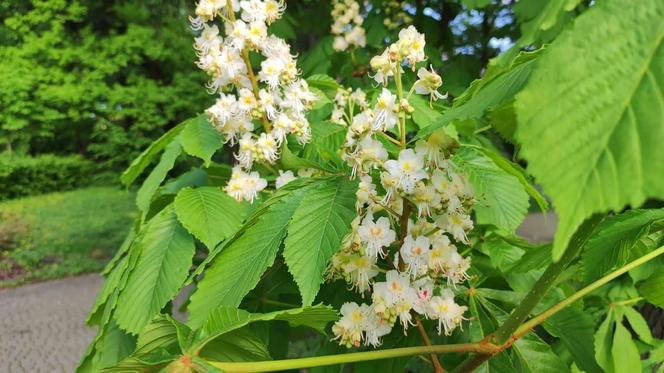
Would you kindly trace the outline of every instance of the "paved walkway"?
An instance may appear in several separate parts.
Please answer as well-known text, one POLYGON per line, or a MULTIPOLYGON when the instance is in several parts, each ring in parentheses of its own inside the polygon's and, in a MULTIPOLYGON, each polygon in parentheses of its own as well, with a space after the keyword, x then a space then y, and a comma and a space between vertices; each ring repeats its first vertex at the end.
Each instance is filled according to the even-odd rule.
MULTIPOLYGON (((102 283, 102 277, 95 273, 82 276, 28 285, 12 289, 0 289, 0 373, 46 373, 72 372, 89 343, 95 337, 95 330, 86 326, 84 321, 96 297, 98 290, 102 283)), ((529 216, 519 230, 519 234, 535 242, 550 240, 555 230, 556 218, 552 213, 545 219, 538 213, 529 216)), ((183 300, 179 299, 176 303, 176 309, 183 300)), ((182 318, 182 314, 175 317, 182 318)))
POLYGON ((94 273, 82 276, 28 285, 17 288, 0 290, 0 373, 20 373, 29 372, 68 373, 72 372, 89 343, 95 336, 95 330, 86 326, 84 321, 102 282, 102 277, 94 273))

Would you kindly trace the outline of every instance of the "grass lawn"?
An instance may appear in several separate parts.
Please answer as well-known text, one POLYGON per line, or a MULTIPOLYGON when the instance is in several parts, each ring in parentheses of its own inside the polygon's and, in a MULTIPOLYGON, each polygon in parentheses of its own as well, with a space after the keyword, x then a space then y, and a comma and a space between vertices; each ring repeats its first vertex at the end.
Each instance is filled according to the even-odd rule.
POLYGON ((28 281, 48 279, 99 270, 121 244, 136 214, 133 195, 128 191, 107 187, 94 187, 67 192, 54 193, 0 202, 0 287, 14 286, 28 281))

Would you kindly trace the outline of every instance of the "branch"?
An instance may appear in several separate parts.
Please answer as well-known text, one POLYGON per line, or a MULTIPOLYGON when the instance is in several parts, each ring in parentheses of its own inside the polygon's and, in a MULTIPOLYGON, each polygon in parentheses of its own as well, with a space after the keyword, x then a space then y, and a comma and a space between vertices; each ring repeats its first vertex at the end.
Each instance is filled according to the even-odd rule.
POLYGON ((332 355, 313 357, 293 359, 253 362, 217 362, 207 361, 208 364, 224 371, 233 372, 263 372, 305 368, 358 362, 394 358, 423 354, 461 352, 491 353, 498 349, 498 346, 481 343, 467 343, 465 344, 437 345, 399 348, 332 355))
MULTIPOLYGON (((419 316, 415 314, 414 316, 416 323, 417 328, 425 345, 427 346, 431 346, 431 343, 427 333, 423 326, 423 325, 419 316)), ((431 352, 430 358, 433 365, 436 373, 444 373, 446 372, 440 363, 436 354, 431 352)))
POLYGON ((524 323, 516 329, 502 345, 495 351, 487 353, 483 352, 470 358, 459 367, 456 371, 460 373, 471 372, 487 360, 508 348, 521 337, 534 330, 534 328, 542 323, 547 319, 571 304, 611 281, 631 270, 655 258, 660 255, 664 254, 664 245, 657 249, 608 274, 578 291, 574 294, 524 323))

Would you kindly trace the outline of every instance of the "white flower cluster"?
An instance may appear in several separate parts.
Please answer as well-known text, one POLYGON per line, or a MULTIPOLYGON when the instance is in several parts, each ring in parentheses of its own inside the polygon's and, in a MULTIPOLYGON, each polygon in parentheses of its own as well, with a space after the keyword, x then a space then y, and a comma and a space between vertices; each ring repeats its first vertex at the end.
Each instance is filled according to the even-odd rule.
POLYGON ((366 37, 364 28, 362 26, 364 20, 360 12, 360 6, 358 2, 354 0, 335 0, 333 6, 331 14, 333 21, 331 31, 335 38, 333 44, 333 48, 338 51, 346 51, 349 47, 366 47, 366 37))
POLYGON ((307 83, 298 77, 295 57, 291 54, 290 47, 285 41, 267 32, 268 25, 282 16, 285 6, 282 0, 201 0, 196 6, 196 17, 191 19, 193 28, 201 31, 194 44, 198 54, 198 66, 212 77, 208 87, 212 93, 219 92, 219 97, 214 105, 205 111, 209 119, 231 145, 238 143, 238 152, 236 156, 239 166, 234 169, 225 191, 238 200, 253 201, 261 190, 267 186, 267 182, 256 172, 250 172, 255 161, 273 165, 279 157, 279 149, 287 140, 287 135, 293 135, 301 144, 310 141, 311 131, 306 116, 316 97, 309 89, 307 83), (261 56, 260 71, 254 73, 249 57, 251 52, 261 56), (213 22, 219 18, 223 23, 225 37, 221 37, 219 27, 213 22), (254 123, 262 123, 262 128, 254 123), (241 17, 236 18, 237 11, 241 17))
POLYGON ((341 155, 360 179, 357 195, 357 216, 352 225, 352 232, 345 239, 342 249, 333 256, 327 278, 341 278, 364 297, 369 290, 372 304, 345 303, 341 310, 342 318, 332 327, 336 337, 344 346, 380 345, 382 336, 388 334, 397 321, 407 330, 416 314, 437 321, 439 333, 449 334, 461 324, 467 307, 456 304, 451 288, 468 279, 469 260, 459 253, 457 245, 469 245, 468 234, 473 228, 470 212, 473 204, 473 194, 467 178, 450 159, 458 144, 444 132, 435 133, 426 141, 420 140, 410 149, 405 142, 405 119, 412 110, 407 98, 414 92, 439 97, 440 77, 431 70, 420 69, 417 80, 405 98, 401 86, 402 63, 413 67, 424 59, 424 37, 413 26, 399 32, 399 40, 387 48, 383 54, 372 59, 375 79, 385 85, 372 107, 363 92, 340 89, 335 99, 336 107, 332 116, 332 121, 349 127, 341 155), (380 139, 391 142, 400 147, 397 159, 392 159, 380 139), (395 96, 386 86, 390 78, 394 78, 398 91, 395 96), (376 282, 376 277, 382 272, 386 272, 385 280, 376 282), (392 137, 392 133, 399 133, 400 139, 392 137))

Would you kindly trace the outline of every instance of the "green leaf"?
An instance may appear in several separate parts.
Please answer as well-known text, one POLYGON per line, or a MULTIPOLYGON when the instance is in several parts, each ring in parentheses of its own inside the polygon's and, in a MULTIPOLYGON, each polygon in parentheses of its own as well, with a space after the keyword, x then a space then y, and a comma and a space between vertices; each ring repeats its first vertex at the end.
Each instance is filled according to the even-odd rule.
POLYGON ((189 154, 197 157, 203 160, 206 166, 210 165, 212 155, 223 145, 223 137, 221 133, 215 129, 208 119, 206 115, 202 114, 195 118, 190 120, 182 132, 181 137, 181 144, 184 151, 189 154))
POLYGON ((173 206, 169 205, 152 219, 145 227, 137 244, 140 249, 140 255, 134 269, 129 276, 126 286, 120 295, 115 317, 122 328, 132 333, 137 333, 155 317, 164 305, 174 297, 187 277, 195 250, 193 238, 178 221, 173 206))
POLYGON ((636 346, 632 339, 631 333, 620 323, 616 323, 615 327, 616 327, 611 350, 613 357, 613 365, 616 372, 640 372, 641 370, 640 355, 636 346))
POLYGON ((339 86, 338 82, 331 77, 327 75, 323 74, 314 74, 305 79, 309 86, 320 90, 324 92, 327 97, 331 100, 336 96, 337 90, 339 86))
POLYGON ((605 372, 610 373, 614 372, 613 365, 611 348, 615 322, 615 315, 613 310, 610 310, 606 318, 600 325, 594 336, 595 357, 598 364, 605 372))
POLYGON ((526 171, 517 164, 506 159, 504 157, 497 153, 485 148, 481 148, 482 153, 491 159, 496 165, 509 174, 516 177, 522 185, 527 193, 536 201, 542 212, 546 212, 548 209, 548 203, 544 197, 540 193, 531 183, 527 176, 526 171))
POLYGON ((516 138, 522 146, 520 155, 528 161, 528 169, 551 198, 560 218, 554 241, 553 257, 560 258, 574 231, 583 220, 596 212, 623 209, 625 205, 639 206, 649 197, 664 198, 664 149, 661 145, 664 140, 664 63, 664 49, 662 42, 664 31, 664 3, 659 0, 632 2, 608 0, 598 3, 576 19, 572 27, 561 34, 542 56, 527 86, 517 97, 515 105, 518 119, 516 138), (622 89, 609 89, 616 82, 620 82, 622 89), (570 55, 583 57, 570 59, 570 55))
POLYGON ((415 123, 421 129, 427 127, 436 122, 441 120, 442 114, 430 107, 429 101, 417 95, 412 95, 408 100, 415 110, 412 114, 412 118, 415 123))
POLYGON ((162 150, 175 139, 175 138, 192 119, 188 119, 174 127, 168 131, 158 139, 151 144, 148 148, 135 159, 132 162, 128 168, 123 173, 120 178, 123 184, 130 185, 145 169, 162 150))
POLYGON ((639 337, 642 342, 652 345, 654 344, 654 339, 650 327, 642 315, 631 307, 620 307, 620 311, 626 318, 630 325, 632 329, 639 337))
POLYGON ((477 202, 475 208, 476 216, 478 224, 490 224, 513 233, 526 216, 529 204, 529 198, 518 178, 505 172, 490 159, 474 149, 463 147, 454 160, 468 173, 477 202))
POLYGON ((118 263, 115 269, 110 272, 97 296, 96 300, 86 321, 86 324, 90 326, 99 323, 102 311, 104 310, 104 306, 112 294, 120 287, 123 276, 129 265, 129 256, 124 256, 118 263))
POLYGON ((153 197, 158 188, 174 165, 177 158, 181 153, 182 149, 180 143, 179 138, 176 137, 166 148, 159 162, 145 180, 143 184, 138 191, 136 197, 136 203, 139 209, 145 213, 149 208, 153 197))
POLYGON ((281 154, 280 163, 283 169, 290 170, 296 172, 300 169, 305 168, 312 168, 321 169, 321 165, 311 160, 302 158, 293 153, 288 147, 288 144, 284 144, 281 149, 281 154))
POLYGON ((248 227, 222 247, 221 252, 217 254, 209 268, 205 270, 203 279, 198 283, 197 289, 192 296, 189 308, 190 316, 188 324, 193 327, 201 326, 207 318, 209 312, 220 306, 237 307, 248 292, 255 287, 264 271, 273 263, 285 234, 288 223, 303 197, 307 188, 302 188, 274 202, 265 201, 271 205, 247 221, 248 227))
POLYGON ((211 250, 220 242, 230 236, 239 229, 248 211, 248 205, 239 203, 217 187, 202 187, 198 188, 186 188, 179 191, 174 201, 175 212, 182 225, 192 234, 207 246, 211 250))
POLYGON ((639 293, 644 297, 651 303, 660 307, 664 307, 664 271, 661 267, 660 269, 652 275, 646 280, 639 285, 638 289, 639 293))
POLYGON ((475 80, 466 91, 454 101, 453 107, 445 111, 441 117, 434 123, 420 130, 417 135, 420 138, 425 138, 438 129, 447 125, 453 121, 474 118, 481 118, 487 110, 509 101, 524 87, 532 72, 535 59, 541 52, 522 52, 509 67, 489 69, 482 79, 475 80))
POLYGON ((340 248, 343 238, 350 230, 350 225, 356 214, 355 209, 357 181, 351 182, 345 177, 331 178, 310 189, 295 212, 288 227, 288 235, 284 242, 284 250, 283 255, 290 271, 299 287, 302 298, 303 306, 312 304, 324 279, 323 275, 333 254, 340 248))
POLYGON ((650 209, 648 210, 630 210, 618 215, 607 217, 601 222, 586 244, 582 254, 582 265, 585 282, 589 283, 601 277, 607 273, 625 264, 632 259, 637 259, 631 253, 632 247, 642 238, 650 233, 650 225, 657 220, 664 219, 664 209, 650 209))
POLYGON ((319 305, 303 307, 294 309, 282 310, 263 314, 259 313, 250 313, 244 310, 230 307, 221 306, 211 312, 195 340, 192 351, 198 351, 209 342, 218 337, 227 333, 241 328, 253 322, 277 320, 286 321, 293 327, 302 326, 306 326, 314 329, 323 334, 325 326, 331 321, 336 321, 338 318, 337 312, 329 306, 319 304, 319 305))
POLYGON ((588 373, 602 372, 602 370, 597 364, 595 360, 595 352, 593 346, 594 320, 590 315, 579 309, 568 307, 555 314, 544 322, 543 326, 549 333, 561 339, 561 340, 571 354, 577 366, 582 370, 588 373))

